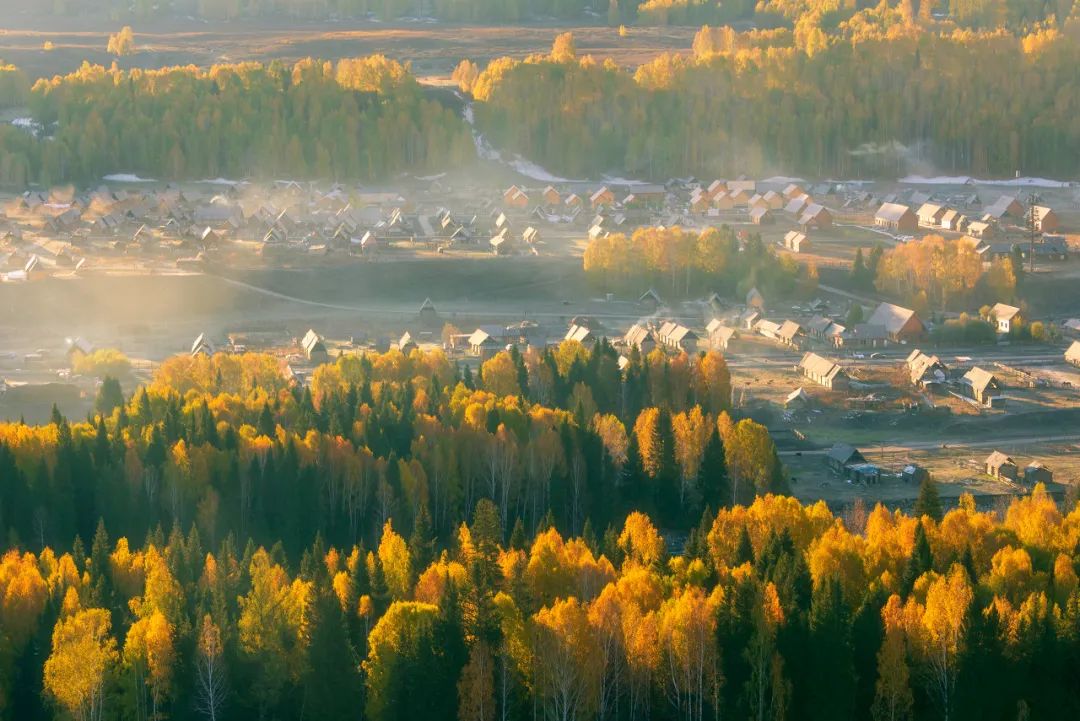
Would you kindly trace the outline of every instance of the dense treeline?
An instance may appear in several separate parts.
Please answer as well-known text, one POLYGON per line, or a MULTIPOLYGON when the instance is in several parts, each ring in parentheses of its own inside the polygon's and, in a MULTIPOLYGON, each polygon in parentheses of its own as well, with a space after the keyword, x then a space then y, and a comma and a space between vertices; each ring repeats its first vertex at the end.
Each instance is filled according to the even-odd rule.
POLYGON ((572 177, 593 177, 602 170, 655 178, 769 173, 776 168, 820 177, 903 173, 908 160, 928 161, 951 171, 1010 176, 1016 171, 1070 176, 1074 171, 1068 159, 1080 152, 1080 133, 1074 120, 1080 110, 1080 80, 1074 70, 1080 60, 1075 22, 1066 33, 1048 29, 1020 39, 1006 33, 924 32, 903 23, 892 9, 879 18, 869 10, 833 30, 811 20, 792 31, 735 34, 701 30, 692 56, 663 55, 632 73, 613 64, 565 51, 518 61, 507 58, 493 60, 483 72, 461 84, 477 99, 476 116, 482 130, 499 146, 543 161, 546 167, 572 177))
MULTIPOLYGON (((919 310, 955 308, 969 308, 983 303, 1006 302, 1014 299, 1017 280, 1014 268, 1023 264, 1018 256, 1006 258, 995 258, 984 271, 982 257, 976 252, 974 244, 964 240, 948 241, 937 235, 928 235, 920 239, 896 246, 884 252, 876 265, 876 285, 879 290, 903 299, 919 310)), ((853 278, 858 279, 858 270, 853 272, 853 278)))
POLYGON ((696 233, 678 228, 638 228, 631 236, 615 233, 591 239, 584 253, 583 266, 590 279, 604 290, 621 290, 641 293, 649 287, 682 296, 705 292, 742 296, 755 287, 770 297, 789 297, 798 293, 809 295, 817 289, 817 270, 812 263, 802 268, 789 256, 777 258, 756 233, 748 237, 743 248, 730 226, 723 225, 696 233))
POLYGON ((475 152, 467 128, 454 110, 426 97, 406 67, 380 56, 332 63, 304 60, 293 66, 248 64, 215 66, 206 71, 191 67, 127 72, 86 65, 72 75, 37 82, 29 98, 33 116, 42 129, 38 140, 6 129, 1 160, 8 170, 0 180, 13 184, 32 179, 47 183, 68 179, 91 181, 116 170, 129 170, 153 177, 192 178, 247 175, 334 178, 378 178, 402 171, 442 168, 475 152))
POLYGON ((141 540, 158 527, 197 525, 207 541, 217 544, 228 532, 297 554, 317 533, 338 546, 372 540, 391 517, 404 533, 424 525, 444 541, 482 496, 495 501, 504 526, 534 529, 544 518, 573 533, 617 523, 632 509, 646 510, 665 526, 689 528, 706 508, 751 499, 755 493, 785 490, 785 475, 767 431, 753 420, 730 417, 731 377, 721 354, 630 356, 624 379, 613 347, 601 342, 590 350, 568 341, 555 350, 499 353, 483 363, 479 378, 449 362, 441 352, 348 356, 316 370, 309 390, 287 386, 273 358, 257 355, 172 358, 158 369, 155 381, 125 400, 114 379, 104 382, 94 416, 74 424, 57 415, 48 426, 0 425, 0 529, 11 537, 39 546, 65 543, 76 533, 88 539, 100 517, 114 533, 141 540))
POLYGON ((112 377, 102 383, 91 419, 74 424, 56 412, 48 425, 0 424, 0 523, 8 540, 0 564, 0 717, 14 719, 334 719, 484 721, 538 717, 571 720, 693 719, 1070 719, 1080 712, 1075 675, 1080 670, 1079 509, 1064 517, 1041 487, 1000 514, 977 511, 970 496, 944 516, 932 483, 925 484, 914 515, 857 507, 840 520, 821 503, 805 507, 786 495, 783 470, 765 427, 727 415, 731 381, 722 355, 633 357, 623 380, 611 346, 565 343, 553 351, 496 354, 473 376, 437 352, 349 356, 318 369, 307 391, 288 386, 274 358, 258 355, 173 358, 129 399, 112 377), (690 529, 684 552, 673 558, 657 526, 690 529))
MULTIPOLYGON (((39 705, 42 678, 55 707, 81 719, 189 717, 219 702, 227 668, 233 717, 298 717, 341 718, 353 712, 360 688, 357 660, 371 626, 392 599, 413 599, 412 584, 440 550, 460 548, 459 525, 481 500, 500 529, 511 529, 520 546, 528 529, 559 527, 595 538, 594 527, 608 527, 607 538, 631 507, 649 508, 668 525, 693 527, 705 506, 716 507, 787 487, 775 449, 763 425, 727 416, 731 377, 720 354, 632 357, 624 383, 613 348, 602 342, 591 351, 570 341, 554 351, 498 354, 483 363, 478 377, 448 362, 441 352, 350 356, 318 369, 307 391, 287 386, 275 358, 261 355, 176 357, 161 365, 152 384, 126 399, 116 379, 106 377, 88 421, 73 424, 56 412, 49 425, 0 424, 0 522, 9 548, 37 548, 40 557, 10 553, 0 573, 4 620, 0 637, 0 708, 10 719, 48 717, 39 705), (325 587, 285 574, 284 558, 298 559, 315 537, 353 550, 340 567, 326 566, 325 587), (71 554, 58 559, 46 546, 69 548, 72 534, 94 541, 89 562, 76 540, 71 554), (126 540, 108 546, 104 531, 128 539, 146 538, 141 554, 126 540), (219 564, 203 565, 202 544, 221 548, 219 564), (347 567, 360 585, 346 604, 347 567), (298 695, 289 691, 305 677, 313 686, 298 695), (170 564, 184 555, 192 565, 185 572, 170 564), (42 665, 54 620, 52 656, 42 665), (332 660, 339 671, 324 675, 321 664, 332 660), (316 627, 328 615, 340 626, 316 627), (343 637, 340 624, 347 624, 356 638, 343 637), (362 551, 377 547, 379 562, 362 551)), ((385 691, 377 717, 410 717, 399 696, 385 691)), ((322 573, 321 551, 304 562, 305 572, 322 573)), ((418 666, 409 673, 430 678, 436 671, 418 666)), ((407 680, 394 670, 386 684, 407 680)), ((448 677, 451 691, 459 678, 455 668, 448 677)), ((446 585, 435 571, 428 584, 446 585)), ((506 542, 501 530, 490 542, 506 542)))
POLYGON ((407 540, 389 520, 375 544, 334 547, 317 537, 298 557, 249 543, 241 552, 231 534, 214 546, 198 531, 151 534, 140 548, 98 524, 88 550, 78 541, 70 552, 9 548, 0 560, 0 717, 15 719, 337 719, 469 721, 504 719, 808 719, 1073 719, 1080 713, 1080 695, 1073 680, 1080 669, 1080 597, 1077 574, 1080 510, 1063 516, 1041 487, 1000 515, 977 511, 970 495, 945 516, 928 493, 917 517, 882 508, 840 520, 824 507, 771 495, 703 517, 681 556, 669 557, 664 540, 646 515, 635 513, 604 537, 566 537, 545 522, 530 541, 518 528, 507 539, 496 505, 484 498, 444 547, 417 531, 407 540))
MULTIPOLYGON (((1080 61, 1077 20, 1019 37, 1004 32, 926 31, 905 21, 901 10, 879 5, 834 26, 834 16, 806 17, 793 29, 736 33, 728 28, 703 28, 695 39, 691 56, 663 55, 631 72, 611 62, 577 57, 572 38, 560 36, 550 55, 492 61, 482 72, 466 60, 453 76, 476 100, 476 123, 495 145, 533 159, 566 176, 595 177, 604 172, 654 178, 797 172, 811 177, 896 176, 916 162, 951 172, 1010 176, 1016 171, 1070 177, 1070 159, 1080 153, 1080 81, 1074 69, 1080 61)), ((404 67, 378 56, 334 64, 303 60, 291 69, 277 63, 125 72, 86 66, 67 77, 38 81, 28 98, 40 137, 6 125, 0 128, 0 182, 13 186, 70 179, 89 182, 106 173, 128 170, 168 179, 238 175, 369 179, 399 172, 443 169, 476 156, 467 126, 456 110, 428 97, 404 67)), ((0 105, 15 103, 26 94, 18 71, 0 68, 0 105)))

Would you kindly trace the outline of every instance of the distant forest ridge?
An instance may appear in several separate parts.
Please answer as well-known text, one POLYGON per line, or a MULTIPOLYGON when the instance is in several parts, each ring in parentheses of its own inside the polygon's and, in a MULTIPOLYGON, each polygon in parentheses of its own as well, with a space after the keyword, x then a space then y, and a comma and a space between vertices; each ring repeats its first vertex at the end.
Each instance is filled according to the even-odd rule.
MULTIPOLYGON (((909 171, 1010 177, 1018 170, 1029 175, 1072 177, 1080 150, 1080 47, 1075 20, 1021 34, 928 28, 907 9, 883 6, 858 12, 829 31, 800 20, 796 28, 738 33, 727 27, 700 29, 688 54, 663 54, 631 71, 607 60, 577 54, 572 34, 558 35, 551 52, 520 59, 496 58, 483 69, 465 59, 452 74, 464 96, 474 102, 475 129, 501 151, 513 152, 565 177, 596 178, 606 173, 646 179, 784 172, 814 177, 898 177, 909 171)), ((92 181, 119 170, 161 179, 230 176, 264 177, 287 170, 294 177, 372 181, 405 172, 440 171, 476 160, 476 148, 458 100, 423 89, 405 64, 377 55, 333 63, 307 59, 290 66, 280 63, 122 71, 87 65, 67 76, 30 83, 15 66, 0 66, 0 109, 30 106, 30 127, 0 126, 0 184, 18 188, 29 182, 92 181)))
POLYGON ((701 0, 485 0, 58 0, 36 3, 18 0, 21 12, 42 13, 64 16, 79 14, 111 17, 119 22, 156 17, 191 17, 210 20, 281 16, 308 20, 429 18, 447 21, 491 23, 502 21, 602 18, 613 24, 685 25, 743 22, 765 27, 797 24, 804 17, 818 18, 825 27, 834 27, 859 12, 890 7, 925 22, 950 21, 967 28, 1027 28, 1050 21, 1062 25, 1076 12, 1073 0, 907 0, 879 5, 863 0, 841 3, 831 0, 771 0, 712 3, 701 0))

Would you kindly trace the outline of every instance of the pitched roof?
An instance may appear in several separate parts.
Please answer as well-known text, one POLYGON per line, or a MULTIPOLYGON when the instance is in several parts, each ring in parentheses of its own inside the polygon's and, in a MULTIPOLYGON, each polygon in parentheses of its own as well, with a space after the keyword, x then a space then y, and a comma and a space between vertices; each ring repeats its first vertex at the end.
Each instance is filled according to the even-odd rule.
POLYGON ((905 205, 897 203, 884 203, 875 214, 875 218, 893 222, 899 221, 905 215, 911 212, 909 207, 905 205))
POLYGON ((781 325, 777 333, 780 338, 787 340, 793 340, 802 330, 801 325, 791 320, 785 320, 781 325))
POLYGON ((800 361, 799 365, 800 369, 820 378, 832 378, 843 370, 836 362, 812 352, 807 352, 800 361))
POLYGON ((493 343, 497 342, 488 332, 478 327, 468 338, 468 342, 470 346, 478 346, 486 344, 490 342, 493 343))
POLYGON ((911 377, 914 382, 920 381, 931 369, 938 368, 944 378, 944 366, 936 355, 928 355, 917 349, 907 357, 906 363, 911 377))
POLYGON ((1006 195, 1002 195, 992 204, 985 209, 986 214, 994 218, 1000 218, 1008 214, 1011 210, 1018 211, 1020 205, 1016 197, 1006 195))
POLYGON ((1006 320, 1006 321, 1011 320, 1020 313, 1020 308, 1001 303, 997 303, 991 308, 990 315, 999 321, 1006 320))
POLYGON ((914 310, 883 302, 876 309, 867 321, 867 325, 879 325, 884 326, 888 334, 895 335, 914 317, 918 320, 914 310))
POLYGON ((916 214, 919 216, 920 220, 929 219, 936 219, 946 210, 940 205, 927 202, 921 205, 916 214))
POLYGON ((675 324, 673 328, 666 334, 670 342, 679 343, 685 340, 692 340, 697 339, 697 335, 689 328, 683 325, 675 324))
POLYGON ((846 329, 842 332, 842 337, 850 339, 866 339, 870 340, 887 338, 888 334, 884 326, 882 325, 870 323, 861 323, 846 329))
POLYGON ((591 329, 586 326, 575 324, 571 324, 563 340, 574 341, 581 343, 589 339, 592 333, 591 329))
POLYGON ((833 325, 833 318, 828 318, 823 315, 815 315, 807 321, 806 325, 808 330, 822 334, 827 330, 829 326, 833 325))
POLYGON ((321 345, 322 340, 318 333, 309 328, 301 342, 302 349, 309 355, 321 345))
POLYGON ((645 342, 651 339, 651 334, 647 328, 639 324, 635 324, 629 328, 624 338, 625 343, 630 346, 639 347, 645 342))
POLYGON ((845 465, 850 463, 859 462, 865 462, 865 459, 859 451, 851 445, 843 442, 838 442, 827 452, 827 457, 845 465))
POLYGON ((1015 464, 1012 458, 999 451, 995 450, 985 459, 985 465, 990 467, 999 468, 1006 464, 1015 464))
POLYGON ((804 402, 808 402, 811 398, 801 386, 787 395, 785 399, 785 406, 797 400, 804 402))
POLYGON ((1075 363, 1080 363, 1080 341, 1073 341, 1065 353, 1064 356, 1066 360, 1075 363))
POLYGON ((982 393, 996 380, 993 374, 985 370, 978 367, 972 367, 963 377, 963 381, 969 385, 977 392, 982 393))
POLYGON ((1037 221, 1041 221, 1049 215, 1055 213, 1051 208, 1044 206, 1034 206, 1032 209, 1033 212, 1037 221))

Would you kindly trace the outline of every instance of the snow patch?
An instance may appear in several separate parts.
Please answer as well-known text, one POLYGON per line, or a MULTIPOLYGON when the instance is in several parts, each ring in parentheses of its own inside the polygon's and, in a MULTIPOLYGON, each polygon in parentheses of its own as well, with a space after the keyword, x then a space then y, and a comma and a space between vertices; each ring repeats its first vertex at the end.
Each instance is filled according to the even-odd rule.
POLYGON ((206 179, 195 182, 203 184, 217 185, 234 186, 240 185, 242 181, 237 181, 219 177, 214 179, 206 179))
POLYGON ((140 176, 133 174, 120 173, 118 174, 111 174, 103 177, 103 181, 122 183, 147 183, 158 182, 152 179, 142 178, 140 176))
POLYGON ((1074 183, 1036 177, 1024 177, 1008 179, 980 179, 969 176, 941 176, 927 177, 919 175, 909 175, 898 179, 898 183, 920 185, 975 185, 1015 187, 1019 186, 1028 187, 1061 188, 1070 187, 1074 183))
POLYGON ((804 179, 796 177, 780 176, 775 176, 762 180, 761 183, 766 184, 783 185, 805 183, 804 179))

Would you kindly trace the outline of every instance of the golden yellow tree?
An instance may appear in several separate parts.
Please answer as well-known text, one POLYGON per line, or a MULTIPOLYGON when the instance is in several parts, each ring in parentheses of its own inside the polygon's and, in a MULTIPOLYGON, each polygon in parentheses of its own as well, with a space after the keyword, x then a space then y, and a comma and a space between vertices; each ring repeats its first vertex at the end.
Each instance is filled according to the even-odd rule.
POLYGON ((594 662, 598 650, 585 607, 575 598, 556 600, 552 606, 543 608, 533 617, 534 634, 534 653, 536 658, 538 691, 546 712, 552 719, 588 718, 596 709, 598 670, 594 662))
POLYGON ((52 651, 44 666, 44 688, 64 710, 79 721, 100 721, 104 714, 106 680, 118 658, 115 639, 111 635, 111 620, 108 610, 97 608, 78 611, 59 620, 54 628, 52 640, 52 651))
POLYGON ((878 665, 878 678, 872 711, 875 721, 904 721, 911 718, 913 699, 910 683, 910 671, 907 661, 907 639, 904 624, 904 610, 900 597, 893 593, 882 610, 882 617, 884 629, 884 638, 877 657, 878 665))
POLYGON ((704 721, 706 704, 716 707, 721 679, 716 639, 716 605, 720 592, 714 597, 708 597, 697 587, 687 587, 678 595, 668 600, 661 609, 660 616, 659 633, 665 664, 666 691, 680 718, 690 721, 704 721))
POLYGON ((968 609, 974 597, 965 569, 956 563, 945 576, 938 576, 930 584, 927 590, 925 606, 920 614, 910 614, 915 620, 914 634, 930 680, 930 691, 940 707, 946 721, 951 718, 954 692, 958 670, 958 660, 963 650, 968 609))
POLYGON ((413 573, 411 558, 408 548, 403 538, 393 530, 392 522, 388 520, 384 525, 383 532, 378 548, 378 555, 389 591, 394 599, 403 600, 409 598, 412 588, 412 577, 413 573))

